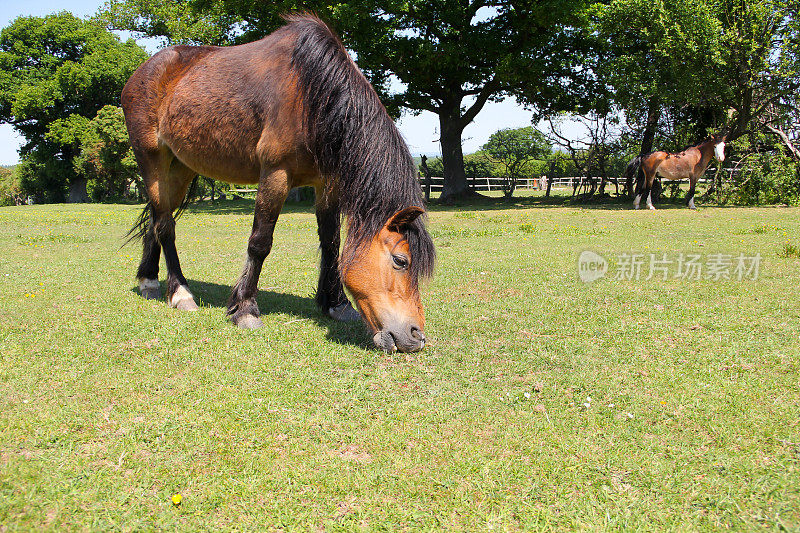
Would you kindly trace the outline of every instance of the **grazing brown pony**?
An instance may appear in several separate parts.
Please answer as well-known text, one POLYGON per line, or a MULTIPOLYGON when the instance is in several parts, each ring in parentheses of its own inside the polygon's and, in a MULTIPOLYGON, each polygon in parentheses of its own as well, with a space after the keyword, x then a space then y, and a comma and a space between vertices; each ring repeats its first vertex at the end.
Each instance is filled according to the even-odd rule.
POLYGON ((321 310, 339 321, 359 318, 343 291, 343 281, 373 334, 375 344, 385 350, 415 351, 425 346, 424 317, 418 286, 419 279, 432 274, 435 251, 425 225, 423 203, 415 166, 406 144, 373 89, 334 34, 321 20, 305 14, 287 17, 287 25, 259 41, 233 47, 177 46, 158 52, 134 73, 121 93, 131 143, 150 199, 133 233, 143 238, 143 255, 137 275, 144 298, 160 298, 159 257, 163 249, 167 267, 167 299, 170 306, 185 310, 198 309, 179 264, 175 243, 175 211, 181 206, 191 183, 198 173, 235 184, 258 184, 252 232, 248 242, 246 264, 227 304, 227 316, 243 329, 262 326, 256 299, 257 284, 265 257, 270 253, 275 225, 290 188, 312 184, 316 189, 316 211, 321 252, 321 262, 316 301, 321 310), (341 216, 347 217, 347 238, 339 258, 341 216))
POLYGON ((725 135, 719 134, 711 137, 698 145, 691 147, 679 153, 671 153, 663 151, 659 151, 643 156, 639 156, 629 163, 626 172, 633 172, 636 176, 641 165, 644 175, 643 181, 637 180, 637 192, 633 204, 635 209, 639 208, 641 198, 645 196, 648 209, 655 210, 651 197, 651 191, 654 180, 658 176, 665 180, 671 180, 690 179, 690 188, 685 201, 690 209, 695 209, 694 199, 696 182, 703 175, 714 155, 720 162, 724 161, 725 135))

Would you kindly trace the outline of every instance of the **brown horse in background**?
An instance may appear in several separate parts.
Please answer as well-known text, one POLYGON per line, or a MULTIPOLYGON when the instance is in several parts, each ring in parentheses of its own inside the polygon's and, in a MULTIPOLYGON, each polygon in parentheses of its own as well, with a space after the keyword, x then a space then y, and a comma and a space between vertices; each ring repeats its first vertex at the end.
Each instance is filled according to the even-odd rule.
POLYGON ((667 181, 671 180, 690 179, 690 187, 686 200, 688 207, 695 209, 694 199, 696 183, 706 170, 711 160, 715 156, 720 162, 724 161, 725 136, 720 134, 711 137, 698 145, 689 148, 679 153, 671 153, 663 151, 659 151, 643 156, 639 156, 629 163, 626 173, 631 172, 638 174, 639 166, 643 170, 644 176, 642 180, 637 180, 636 195, 633 204, 635 209, 639 208, 641 198, 645 196, 647 207, 655 211, 651 197, 651 192, 654 181, 657 176, 667 181))
POLYGON ((140 291, 145 298, 160 298, 158 275, 160 253, 163 249, 167 267, 167 299, 170 306, 185 310, 198 309, 181 270, 175 244, 175 210, 182 206, 191 182, 200 174, 236 184, 258 184, 253 225, 244 269, 230 296, 226 313, 239 327, 254 328, 262 325, 256 299, 257 284, 264 260, 271 250, 274 227, 290 188, 310 185, 316 188, 316 212, 322 259, 316 301, 323 312, 340 321, 359 318, 347 299, 342 283, 353 296, 364 321, 373 330, 375 344, 385 350, 415 351, 425 346, 424 317, 417 280, 432 273, 435 252, 424 222, 424 207, 415 164, 404 141, 375 92, 333 32, 319 19, 307 15, 287 16, 287 25, 259 41, 233 47, 175 46, 156 53, 134 73, 121 93, 131 143, 150 199, 133 233, 143 238, 143 256, 137 273, 140 291), (340 218, 347 217, 347 236, 340 259, 340 218))

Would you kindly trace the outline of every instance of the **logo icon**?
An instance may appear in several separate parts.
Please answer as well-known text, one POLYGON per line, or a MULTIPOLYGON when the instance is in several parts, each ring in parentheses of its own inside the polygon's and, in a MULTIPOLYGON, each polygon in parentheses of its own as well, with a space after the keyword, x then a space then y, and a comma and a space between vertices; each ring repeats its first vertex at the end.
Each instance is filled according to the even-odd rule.
POLYGON ((608 263, 604 257, 592 251, 584 250, 580 255, 578 259, 578 272, 580 280, 586 283, 593 282, 605 276, 608 269, 608 263))

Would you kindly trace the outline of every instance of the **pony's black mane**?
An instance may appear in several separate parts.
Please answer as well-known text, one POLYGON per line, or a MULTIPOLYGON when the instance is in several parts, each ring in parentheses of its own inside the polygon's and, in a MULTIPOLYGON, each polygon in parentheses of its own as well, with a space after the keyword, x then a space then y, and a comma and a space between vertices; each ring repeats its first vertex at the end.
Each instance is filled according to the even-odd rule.
MULTIPOLYGON (((348 219, 348 233, 340 264, 344 267, 353 260, 357 252, 369 243, 395 213, 411 206, 425 207, 415 165, 405 142, 370 84, 350 58, 340 40, 327 25, 313 15, 287 15, 288 29, 297 36, 291 62, 300 82, 308 146, 326 180, 333 180, 342 213, 348 219)), ((426 229, 424 215, 415 220, 404 232, 412 254, 410 269, 414 280, 432 275, 435 256, 432 240, 426 229)))

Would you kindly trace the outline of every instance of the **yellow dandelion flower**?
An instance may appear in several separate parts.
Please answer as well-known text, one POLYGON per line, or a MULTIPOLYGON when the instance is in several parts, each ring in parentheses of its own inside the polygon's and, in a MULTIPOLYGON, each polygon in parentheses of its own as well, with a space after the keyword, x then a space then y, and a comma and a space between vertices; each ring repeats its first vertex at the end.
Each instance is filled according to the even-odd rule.
POLYGON ((182 501, 182 495, 179 493, 175 493, 171 498, 172 503, 176 506, 180 505, 182 501))

